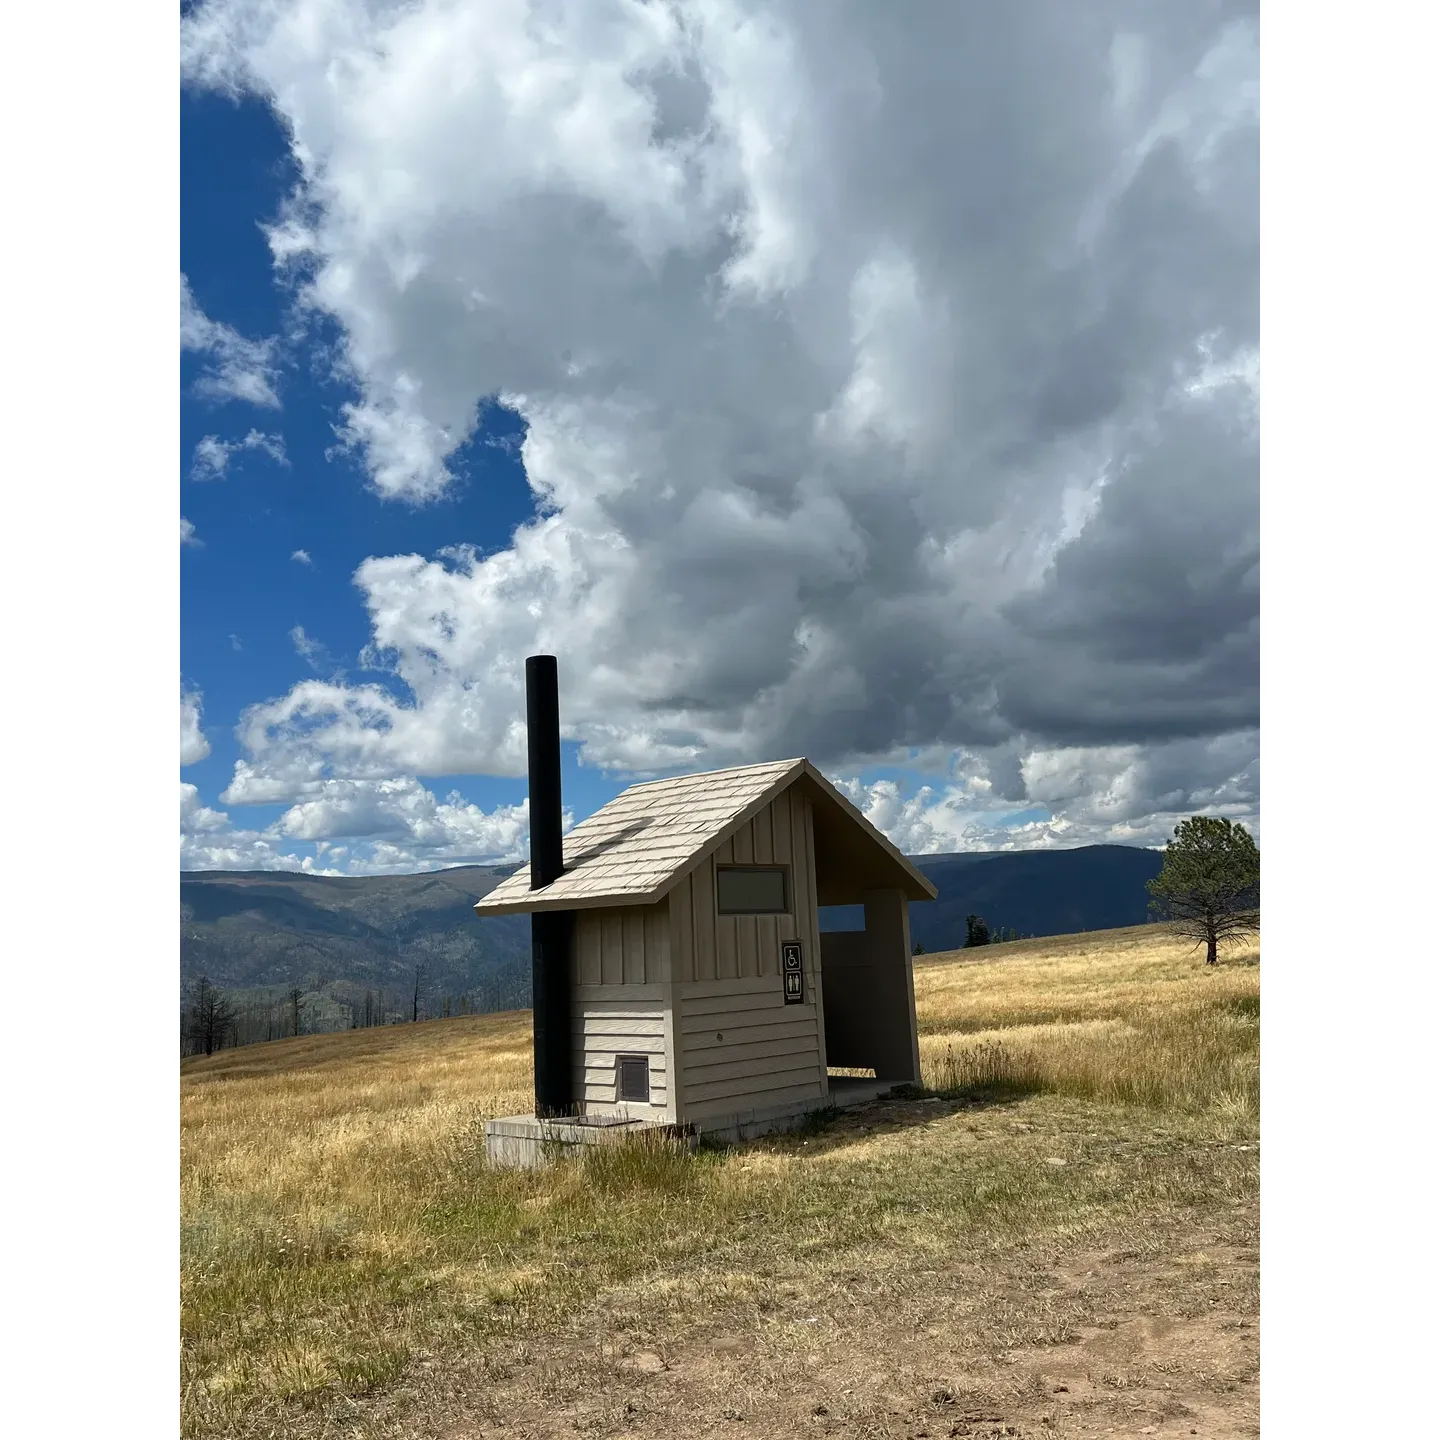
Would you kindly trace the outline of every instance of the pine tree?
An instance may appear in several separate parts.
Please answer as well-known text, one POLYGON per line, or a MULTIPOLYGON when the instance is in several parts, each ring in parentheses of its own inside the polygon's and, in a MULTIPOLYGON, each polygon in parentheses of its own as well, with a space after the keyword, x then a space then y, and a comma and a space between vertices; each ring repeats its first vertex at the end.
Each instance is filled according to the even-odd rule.
POLYGON ((1259 931, 1260 863, 1258 848, 1244 827, 1224 818, 1195 816, 1178 824, 1166 849, 1160 875, 1148 884, 1151 911, 1169 926, 1174 934, 1206 946, 1206 964, 1217 964, 1219 946, 1236 943, 1259 931))

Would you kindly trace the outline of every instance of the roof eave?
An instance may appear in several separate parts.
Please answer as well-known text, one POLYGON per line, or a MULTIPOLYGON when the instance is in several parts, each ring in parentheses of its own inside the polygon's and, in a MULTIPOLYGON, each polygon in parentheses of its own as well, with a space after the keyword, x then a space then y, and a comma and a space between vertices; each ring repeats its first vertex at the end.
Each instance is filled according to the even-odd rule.
POLYGON ((476 902, 472 908, 480 916, 495 916, 634 905, 638 906, 656 903, 669 891, 670 885, 666 884, 644 892, 609 892, 601 894, 564 895, 546 896, 528 893, 523 897, 490 903, 483 900, 476 902))

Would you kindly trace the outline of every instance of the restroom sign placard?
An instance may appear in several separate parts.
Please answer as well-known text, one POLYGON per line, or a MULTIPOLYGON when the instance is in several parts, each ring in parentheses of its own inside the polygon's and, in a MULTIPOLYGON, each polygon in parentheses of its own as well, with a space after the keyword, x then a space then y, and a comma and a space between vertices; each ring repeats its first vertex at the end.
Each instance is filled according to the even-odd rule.
POLYGON ((803 1003, 804 997, 802 947, 800 940, 782 941, 782 976, 785 1003, 803 1003))

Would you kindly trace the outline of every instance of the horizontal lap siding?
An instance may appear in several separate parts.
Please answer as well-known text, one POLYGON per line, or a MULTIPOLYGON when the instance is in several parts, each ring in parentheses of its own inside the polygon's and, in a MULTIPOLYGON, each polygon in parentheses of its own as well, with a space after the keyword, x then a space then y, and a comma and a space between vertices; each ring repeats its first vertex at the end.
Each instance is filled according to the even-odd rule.
MULTIPOLYGON (((706 1016, 703 1029, 692 1030, 685 1035, 687 1065, 704 1066, 711 1058, 707 1052, 718 1049, 723 1052, 732 1046, 735 1042, 716 1039, 716 1034, 725 1035, 724 1029, 711 1030, 712 1016, 706 1016)), ((813 1022, 808 1018, 801 1020, 782 1019, 765 1023, 762 1032, 752 1037, 753 1043, 765 1042, 777 1045, 793 1041, 802 1041, 813 1034, 813 1022)))
POLYGON ((816 1013, 812 1005, 785 1005, 778 976, 722 984, 714 982, 682 986, 683 1107, 686 1120, 824 1095, 824 1073, 816 1013))
POLYGON ((589 1113, 609 1113, 622 1107, 617 1097, 617 1057, 621 1055, 645 1055, 649 1058, 651 1105, 622 1102, 627 1113, 659 1116, 666 1108, 670 1093, 667 1059, 666 1024, 663 987, 656 985, 579 985, 572 1005, 573 1069, 576 1092, 589 1113))
POLYGON ((823 1099, 819 1083, 807 1069, 774 1076, 761 1093, 748 1084, 739 1080, 687 1089, 687 1114, 702 1122, 708 1117, 728 1115, 806 1100, 816 1100, 818 1109, 823 1099))
POLYGON ((778 1026, 746 1028, 743 1033, 747 1038, 733 1041, 728 1034, 725 1042, 704 1047, 692 1046, 687 1050, 686 1080, 687 1094, 694 1085, 705 1083, 717 1077, 710 1073, 740 1065, 757 1066, 763 1062, 768 1073, 797 1065, 814 1067, 815 1044, 813 1025, 806 1032, 794 1027, 799 1033, 777 1034, 778 1026))

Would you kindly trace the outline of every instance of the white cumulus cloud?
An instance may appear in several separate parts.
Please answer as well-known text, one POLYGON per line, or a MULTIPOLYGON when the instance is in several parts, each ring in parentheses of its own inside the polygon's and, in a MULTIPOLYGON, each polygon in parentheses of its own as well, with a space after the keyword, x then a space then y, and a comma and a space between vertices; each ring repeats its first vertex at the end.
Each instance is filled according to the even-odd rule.
MULTIPOLYGON (((309 798, 287 809, 277 821, 261 830, 236 828, 227 812, 204 806, 194 785, 181 784, 181 869, 279 869, 352 874, 408 873, 458 864, 517 862, 528 854, 528 801, 486 812, 453 792, 442 801, 412 779, 382 782, 320 781, 311 787, 309 798), (296 855, 297 844, 314 844, 315 854, 296 855)), ((565 815, 566 829, 574 817, 565 815)))
POLYGON ((1238 733, 1203 741, 1180 741, 1148 746, 1044 748, 992 759, 964 753, 954 758, 951 782, 939 788, 923 786, 909 796, 890 778, 863 785, 859 778, 833 774, 832 779, 877 827, 908 854, 947 853, 974 850, 1069 847, 1086 844, 1164 845, 1181 819, 1197 813, 1230 817, 1259 834, 1259 792, 1258 735, 1238 733))
POLYGON ((182 690, 180 700, 180 763, 182 767, 196 763, 209 755, 211 747, 201 728, 202 697, 198 692, 182 690))
POLYGON ((252 429, 239 440, 225 441, 214 435, 205 435, 196 445, 192 458, 191 479, 202 482, 226 478, 233 455, 246 451, 258 451, 266 455, 274 464, 289 467, 282 436, 252 429))
POLYGON ((699 1, 695 3, 203 0, 181 24, 188 82, 265 98, 291 135, 302 183, 269 236, 305 307, 336 325, 353 401, 333 420, 381 497, 418 504, 449 491, 484 405, 498 400, 525 422, 520 454, 537 513, 495 554, 373 555, 355 571, 384 684, 310 679, 246 712, 228 802, 311 803, 317 784, 524 770, 521 659, 541 649, 560 655, 564 730, 590 764, 646 773, 801 752, 838 771, 935 752, 992 777, 994 809, 964 787, 913 802, 875 792, 920 848, 952 844, 998 813, 1044 806, 1057 835, 1153 834, 1174 795, 1210 795, 1213 749, 1258 754, 1258 128, 1256 7, 1241 2, 1143 8, 1121 0, 1067 6, 699 1))
POLYGON ((279 408, 277 346, 274 339, 254 340, 245 338, 231 327, 207 317, 196 302, 186 277, 181 274, 180 347, 204 357, 206 363, 194 387, 198 395, 217 401, 237 400, 268 408, 279 408))

